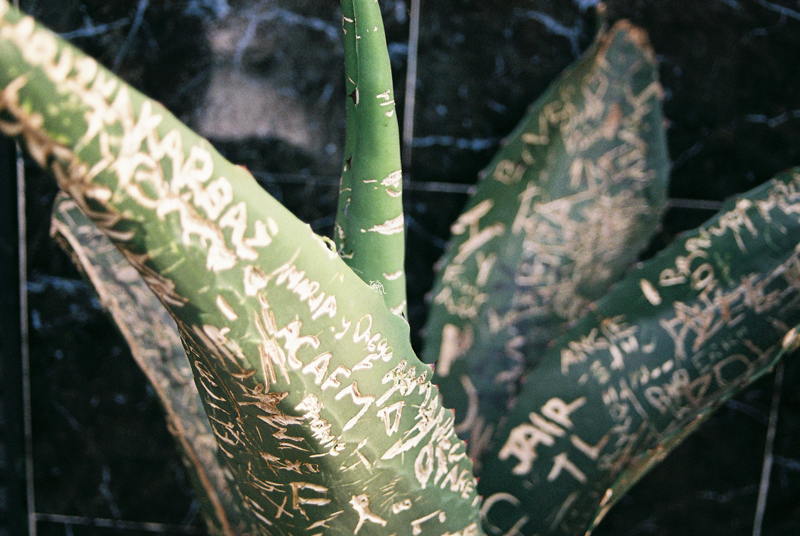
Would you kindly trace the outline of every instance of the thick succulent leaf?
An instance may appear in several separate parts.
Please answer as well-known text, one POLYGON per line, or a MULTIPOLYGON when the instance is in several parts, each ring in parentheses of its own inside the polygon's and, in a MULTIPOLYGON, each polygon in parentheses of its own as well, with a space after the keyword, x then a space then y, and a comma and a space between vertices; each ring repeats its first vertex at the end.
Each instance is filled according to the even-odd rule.
POLYGON ((453 226, 453 236, 432 294, 423 361, 438 360, 435 382, 440 385, 446 405, 457 408, 458 434, 470 437, 470 455, 477 458, 487 446, 493 429, 514 396, 520 375, 539 361, 547 346, 618 279, 652 237, 664 208, 669 168, 656 63, 644 32, 622 21, 599 39, 532 107, 495 158, 466 209, 453 226))
POLYGON ((347 102, 347 126, 344 160, 334 236, 338 251, 347 264, 366 282, 383 293, 387 304, 394 314, 404 315, 406 308, 406 281, 404 269, 405 244, 399 135, 390 64, 379 4, 374 0, 342 0, 347 102))
POLYGON ((528 375, 517 405, 500 432, 495 450, 486 455, 479 491, 487 497, 483 510, 487 532, 501 534, 514 527, 518 534, 586 535, 615 501, 651 467, 657 463, 720 404, 772 367, 782 352, 798 347, 797 327, 800 318, 800 168, 784 174, 734 202, 698 230, 675 241, 670 247, 626 276, 585 318, 558 340, 532 375, 528 375))
POLYGON ((245 519, 253 534, 389 534, 393 533, 478 534, 477 495, 464 445, 454 434, 452 413, 440 406, 437 389, 427 380, 429 368, 416 359, 410 347, 408 323, 388 311, 382 296, 363 282, 319 237, 261 189, 246 169, 229 163, 158 104, 133 91, 96 63, 0 1, 0 130, 16 137, 137 269, 176 321, 204 406, 245 519))
POLYGON ((177 442, 189 478, 201 507, 210 534, 232 536, 241 532, 240 518, 223 470, 217 457, 218 449, 174 321, 136 271, 111 242, 78 208, 76 204, 64 194, 59 194, 54 204, 52 234, 94 287, 102 304, 120 330, 135 360, 153 387, 165 412, 168 428, 177 442))

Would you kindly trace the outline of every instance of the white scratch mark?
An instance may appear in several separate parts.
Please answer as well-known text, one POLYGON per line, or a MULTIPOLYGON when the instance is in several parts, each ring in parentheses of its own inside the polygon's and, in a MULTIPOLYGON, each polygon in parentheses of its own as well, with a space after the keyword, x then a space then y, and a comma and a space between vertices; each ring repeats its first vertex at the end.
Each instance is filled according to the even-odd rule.
POLYGON ((404 215, 400 213, 400 215, 381 224, 376 225, 369 229, 362 229, 362 233, 369 232, 376 232, 385 235, 390 235, 404 232, 404 215))
POLYGON ((398 279, 402 277, 405 271, 401 270, 396 271, 398 272, 390 273, 383 273, 384 278, 389 281, 393 281, 398 279))
POLYGON ((391 509, 394 514, 398 514, 403 511, 408 510, 414 505, 410 499, 406 499, 402 501, 392 505, 391 509))
POLYGON ((797 347, 800 342, 800 339, 798 339, 798 333, 797 328, 792 328, 789 332, 788 331, 782 340, 782 348, 786 350, 793 350, 797 347))
POLYGON ((402 179, 402 170, 397 170, 388 175, 381 183, 384 186, 388 188, 400 188, 402 179))
POLYGON ((369 281, 369 286, 372 290, 381 294, 386 294, 385 288, 381 282, 379 281, 369 281))
POLYGON ((445 377, 449 375, 453 362, 466 353, 472 345, 474 339, 472 325, 467 325, 463 331, 457 326, 449 323, 444 326, 442 330, 437 372, 440 376, 445 377))
POLYGON ((407 304, 406 300, 403 300, 397 307, 391 308, 390 309, 391 313, 397 316, 402 315, 406 308, 407 304))
POLYGON ((219 309, 226 318, 230 321, 234 321, 238 319, 238 316, 233 309, 221 295, 217 295, 216 304, 219 309))
POLYGON ((357 496, 352 496, 350 502, 353 507, 359 516, 359 520, 353 534, 357 534, 362 527, 365 521, 369 521, 385 527, 388 521, 372 513, 369 506, 369 497, 365 494, 357 496))
POLYGON ((646 298, 653 306, 659 306, 662 302, 662 298, 657 290, 649 281, 645 279, 640 279, 640 287, 643 293, 646 298))
POLYGON ((422 531, 421 525, 427 521, 437 517, 440 523, 444 523, 446 520, 446 515, 444 511, 440 510, 437 510, 427 515, 411 522, 412 528, 412 534, 415 536, 421 535, 422 531))

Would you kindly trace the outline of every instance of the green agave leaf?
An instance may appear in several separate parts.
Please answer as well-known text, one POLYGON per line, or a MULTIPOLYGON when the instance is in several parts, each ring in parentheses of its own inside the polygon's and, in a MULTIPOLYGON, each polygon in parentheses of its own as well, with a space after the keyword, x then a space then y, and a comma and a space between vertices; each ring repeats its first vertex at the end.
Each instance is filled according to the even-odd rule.
POLYGON ((342 6, 347 102, 347 126, 342 177, 334 238, 341 257, 364 281, 384 293, 387 305, 394 314, 406 315, 406 281, 404 269, 405 244, 399 135, 390 64, 379 4, 374 0, 343 0, 342 6))
POLYGON ((438 359, 435 381, 440 387, 446 405, 457 408, 458 434, 470 438, 470 455, 476 459, 489 446, 491 434, 516 393, 520 376, 537 363, 547 346, 615 282, 635 260, 656 229, 665 204, 669 168, 656 63, 644 32, 624 21, 618 23, 536 101, 491 164, 466 209, 452 227, 453 234, 434 289, 422 360, 430 363, 438 359))
POLYGON ((679 239, 654 259, 648 261, 626 276, 590 313, 556 342, 533 374, 528 375, 517 404, 499 434, 495 448, 484 458, 484 474, 478 490, 487 497, 482 510, 488 534, 500 534, 514 528, 516 534, 587 535, 613 503, 724 401, 771 368, 784 351, 798 348, 797 326, 800 320, 800 168, 783 174, 732 203, 700 229, 679 239))
POLYGON ((225 465, 232 478, 232 490, 252 534, 390 534, 395 533, 480 535, 475 484, 463 443, 454 434, 452 413, 440 405, 437 389, 428 381, 429 370, 411 352, 408 323, 388 311, 382 295, 367 286, 318 236, 261 189, 246 169, 229 163, 158 104, 133 91, 96 63, 2 1, 0 5, 0 131, 17 137, 37 163, 52 173, 62 188, 124 254, 174 318, 225 465))
POLYGON ((165 411, 168 428, 177 442, 189 478, 201 507, 209 534, 231 536, 241 532, 240 517, 217 454, 218 449, 185 353, 175 323, 139 274, 100 230, 78 208, 75 202, 62 193, 57 196, 53 209, 52 234, 94 287, 102 304, 122 333, 136 362, 152 385, 165 411))

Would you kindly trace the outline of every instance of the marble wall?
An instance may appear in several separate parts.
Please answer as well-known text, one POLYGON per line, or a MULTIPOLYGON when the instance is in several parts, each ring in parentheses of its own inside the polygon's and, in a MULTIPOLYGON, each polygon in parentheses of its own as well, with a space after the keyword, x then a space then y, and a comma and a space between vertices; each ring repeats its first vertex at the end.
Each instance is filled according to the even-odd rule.
MULTIPOLYGON (((249 168, 264 186, 320 233, 330 232, 343 142, 344 93, 339 6, 334 0, 21 0, 21 6, 166 106, 217 146, 230 159, 249 168)), ((202 534, 191 494, 160 416, 157 401, 85 284, 47 238, 54 187, 30 168, 28 202, 35 489, 39 534, 202 534)), ((404 140, 407 180, 408 265, 412 329, 417 333, 424 319, 424 295, 432 283, 432 267, 478 173, 529 105, 590 41, 596 23, 592 0, 423 0, 417 19, 408 0, 382 0, 404 140), (419 30, 418 54, 408 37, 411 26, 419 30), (409 65, 417 76, 407 81, 409 65)), ((707 219, 725 198, 768 180, 777 171, 800 163, 800 2, 793 0, 695 0, 691 2, 658 2, 654 0, 607 0, 609 19, 627 18, 647 29, 661 65, 672 167, 671 207, 652 249, 659 249, 678 233, 707 219)), ((751 534, 774 381, 770 375, 728 405, 615 508, 596 533, 604 535, 740 535, 751 534)), ((800 533, 800 395, 793 387, 800 378, 797 358, 786 363, 772 478, 763 534, 800 533)))

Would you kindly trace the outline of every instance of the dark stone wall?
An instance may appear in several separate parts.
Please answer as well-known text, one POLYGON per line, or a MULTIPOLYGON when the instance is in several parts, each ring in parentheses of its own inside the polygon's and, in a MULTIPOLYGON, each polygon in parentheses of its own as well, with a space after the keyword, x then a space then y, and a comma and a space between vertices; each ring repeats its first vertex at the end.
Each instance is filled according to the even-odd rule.
MULTIPOLYGON (((270 192, 321 233, 330 232, 343 139, 343 75, 338 2, 331 0, 22 0, 22 6, 173 111, 208 138, 234 162, 247 166, 270 192)), ((27 193, 35 486, 39 534, 152 534, 153 527, 171 534, 202 533, 192 497, 154 397, 90 290, 48 237, 49 212, 55 190, 51 181, 29 167, 27 193)), ((628 18, 647 29, 660 62, 672 163, 671 206, 652 250, 711 216, 719 201, 768 180, 777 171, 800 163, 800 4, 794 0, 696 0, 689 2, 608 0, 608 19, 628 18)), ((432 283, 432 267, 477 175, 526 108, 590 41, 596 24, 591 0, 440 0, 422 2, 412 136, 404 148, 411 162, 406 200, 409 244, 410 316, 415 334, 424 322, 424 296, 432 283)), ((597 535, 751 535, 774 379, 771 375, 731 402, 616 506, 597 535)), ((763 535, 800 534, 800 396, 794 386, 800 379, 797 357, 788 361, 782 392, 773 472, 763 535)), ((405 78, 408 65, 409 0, 382 0, 402 121, 408 121, 405 78)))

